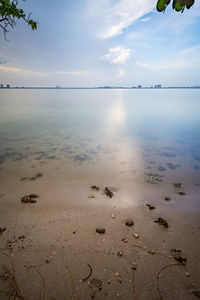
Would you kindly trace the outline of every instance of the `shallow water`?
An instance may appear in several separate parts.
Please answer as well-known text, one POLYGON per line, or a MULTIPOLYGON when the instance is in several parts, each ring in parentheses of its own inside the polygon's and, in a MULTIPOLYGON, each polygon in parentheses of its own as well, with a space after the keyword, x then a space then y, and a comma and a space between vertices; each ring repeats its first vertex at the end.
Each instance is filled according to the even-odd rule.
POLYGON ((103 179, 113 178, 132 182, 158 184, 177 181, 193 184, 199 184, 200 177, 200 90, 183 90, 179 89, 167 90, 160 90, 0 90, 0 178, 1 182, 13 177, 23 180, 39 180, 41 177, 34 177, 38 172, 47 177, 66 178, 66 180, 81 180, 86 178, 103 179))

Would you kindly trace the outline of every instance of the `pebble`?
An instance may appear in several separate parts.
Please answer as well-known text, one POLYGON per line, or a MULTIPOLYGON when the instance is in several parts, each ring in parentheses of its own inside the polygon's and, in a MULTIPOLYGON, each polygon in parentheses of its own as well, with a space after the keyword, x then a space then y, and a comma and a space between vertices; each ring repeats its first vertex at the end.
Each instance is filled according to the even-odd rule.
POLYGON ((101 227, 97 228, 96 227, 96 232, 102 234, 106 233, 105 232, 105 228, 99 228, 101 227))
POLYGON ((139 238, 139 234, 135 233, 133 233, 133 235, 137 240, 139 238))
POLYGON ((125 222, 126 226, 133 226, 134 224, 133 220, 131 219, 127 219, 125 222))

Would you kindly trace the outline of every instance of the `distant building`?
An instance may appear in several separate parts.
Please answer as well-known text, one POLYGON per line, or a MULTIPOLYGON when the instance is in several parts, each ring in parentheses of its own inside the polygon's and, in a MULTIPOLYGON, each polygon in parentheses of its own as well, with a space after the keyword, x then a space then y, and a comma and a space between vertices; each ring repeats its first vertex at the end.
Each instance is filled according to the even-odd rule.
POLYGON ((160 84, 158 84, 153 87, 155 88, 162 88, 162 85, 160 84))
POLYGON ((3 88, 4 87, 3 84, 0 84, 0 88, 3 88))
POLYGON ((58 85, 57 84, 56 89, 60 89, 60 86, 58 85))
POLYGON ((138 88, 142 88, 142 85, 138 85, 138 88))
POLYGON ((7 84, 6 87, 9 88, 10 88, 10 84, 7 84))

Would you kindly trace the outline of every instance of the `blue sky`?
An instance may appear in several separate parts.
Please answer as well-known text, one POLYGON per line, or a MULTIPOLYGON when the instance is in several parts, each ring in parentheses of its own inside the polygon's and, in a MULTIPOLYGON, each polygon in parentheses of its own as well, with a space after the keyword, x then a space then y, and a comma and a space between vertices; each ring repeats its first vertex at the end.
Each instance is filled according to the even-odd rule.
POLYGON ((176 85, 193 85, 200 84, 200 1, 196 0, 196 4, 189 10, 185 10, 183 14, 177 13, 168 7, 165 13, 159 13, 155 10, 156 0, 63 0, 55 1, 28 0, 20 3, 26 12, 32 12, 32 18, 38 21, 38 30, 33 32, 23 21, 19 21, 16 28, 6 35, 10 42, 4 41, 2 32, 0 38, 0 83, 13 85, 46 86, 91 86, 114 85, 134 86, 140 84, 147 86, 158 84, 165 86, 176 85))

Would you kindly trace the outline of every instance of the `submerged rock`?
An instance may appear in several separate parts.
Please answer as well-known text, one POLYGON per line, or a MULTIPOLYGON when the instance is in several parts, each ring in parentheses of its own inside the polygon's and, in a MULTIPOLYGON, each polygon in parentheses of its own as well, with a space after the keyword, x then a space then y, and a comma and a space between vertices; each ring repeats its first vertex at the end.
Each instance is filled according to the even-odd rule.
POLYGON ((151 205, 147 203, 146 206, 151 210, 157 209, 156 208, 156 207, 151 205))
POLYGON ((162 225, 167 228, 168 228, 168 222, 164 219, 159 217, 158 219, 153 222, 158 223, 160 224, 158 225, 162 225))

